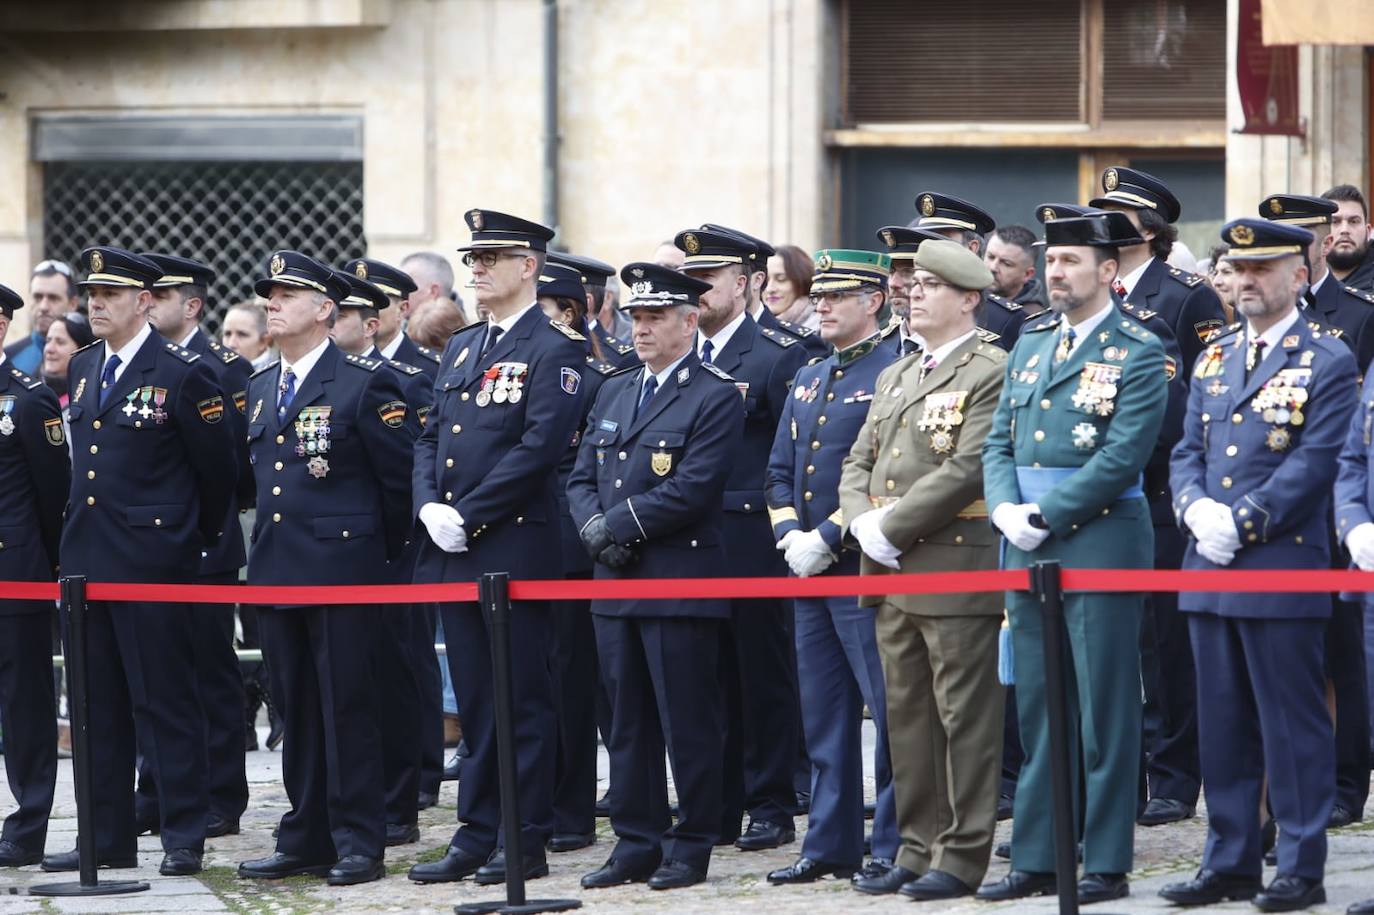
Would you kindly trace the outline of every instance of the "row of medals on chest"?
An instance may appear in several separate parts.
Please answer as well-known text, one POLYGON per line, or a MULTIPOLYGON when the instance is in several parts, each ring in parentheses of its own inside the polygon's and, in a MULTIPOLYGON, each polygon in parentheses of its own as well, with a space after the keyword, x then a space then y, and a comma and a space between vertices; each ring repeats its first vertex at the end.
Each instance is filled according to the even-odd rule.
POLYGON ((307 470, 314 478, 323 479, 331 469, 325 454, 330 450, 330 418, 333 407, 325 406, 303 407, 297 415, 294 424, 297 441, 293 452, 299 457, 309 456, 307 463, 307 470))

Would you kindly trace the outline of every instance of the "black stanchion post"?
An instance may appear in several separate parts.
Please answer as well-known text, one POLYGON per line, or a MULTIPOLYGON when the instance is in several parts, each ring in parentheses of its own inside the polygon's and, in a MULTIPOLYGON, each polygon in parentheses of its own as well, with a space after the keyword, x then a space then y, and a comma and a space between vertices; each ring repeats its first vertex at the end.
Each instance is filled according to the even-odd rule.
POLYGON ((479 600, 482 613, 488 623, 494 687, 494 706, 505 857, 507 899, 503 902, 485 902, 462 904, 455 907, 456 915, 484 915, 488 913, 531 913, 565 911, 580 908, 580 900, 570 899, 527 900, 525 894, 524 867, 518 791, 510 646, 510 620, 509 577, 508 573, 485 573, 479 581, 479 600))
POLYGON ((78 829, 79 881, 34 885, 27 888, 30 895, 57 896, 85 896, 125 894, 149 890, 149 883, 140 881, 99 881, 97 873, 97 852, 91 805, 93 790, 90 756, 88 672, 86 649, 86 605, 84 576, 67 576, 60 579, 61 601, 67 624, 67 637, 64 649, 64 665, 67 677, 72 743, 72 756, 78 829))
POLYGON ((1045 693, 1048 720, 1055 858, 1060 915, 1078 915, 1077 883, 1077 857, 1067 728, 1069 716, 1065 679, 1063 600, 1060 582, 1060 565, 1058 561, 1043 561, 1032 564, 1031 586, 1040 602, 1042 617, 1045 693))

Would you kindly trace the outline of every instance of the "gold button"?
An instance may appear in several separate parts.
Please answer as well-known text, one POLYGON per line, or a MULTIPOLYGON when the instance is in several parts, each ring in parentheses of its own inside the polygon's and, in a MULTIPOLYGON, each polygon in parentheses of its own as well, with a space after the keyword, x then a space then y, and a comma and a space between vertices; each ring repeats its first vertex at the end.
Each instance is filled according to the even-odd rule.
POLYGON ((90 454, 97 454, 99 449, 97 445, 93 444, 89 448, 90 454))
POLYGON ((690 541, 690 546, 695 549, 698 545, 698 540, 694 539, 690 541))
POLYGON ((461 424, 455 424, 452 428, 453 435, 460 434, 462 430, 461 424))
POLYGON ((467 392, 461 392, 460 399, 465 402, 469 400, 470 394, 467 392))
POLYGON ((623 484, 623 480, 617 479, 614 483, 614 488, 621 488, 623 484))
POLYGON ((1110 511, 1110 509, 1108 508, 1104 508, 1102 512, 1103 517, 1104 516, 1108 516, 1110 511))
POLYGON ((453 493, 451 491, 447 491, 445 494, 446 501, 452 501, 453 497, 453 493))
POLYGON ((891 456, 894 458, 900 458, 901 452, 899 448, 894 447, 891 451, 891 456))
POLYGON ((1203 412, 1200 417, 1203 422, 1206 422, 1210 420, 1210 413, 1203 412))
POLYGON ((1242 422, 1243 418, 1242 413, 1234 413, 1232 416, 1232 420, 1233 424, 1238 424, 1242 422))
POLYGON ((818 425, 824 425, 827 420, 827 416, 821 415, 823 416, 818 417, 817 422, 818 425))
POLYGON ((1045 440, 1045 434, 1043 430, 1036 430, 1033 437, 1037 442, 1045 440))
POLYGON ((1041 464, 1037 461, 1038 462, 1033 462, 1032 466, 1037 469, 1041 467, 1041 464))
MULTIPOLYGON (((1187 504, 1189 497, 1185 495, 1179 498, 1180 504, 1187 504)), ((1242 508, 1242 514, 1244 511, 1242 508)))
POLYGON ((102 426, 101 420, 97 419, 93 421, 93 428, 98 431, 102 426))
POLYGON ((277 496, 281 494, 281 486, 274 486, 272 489, 272 495, 277 496))
POLYGON ((1238 452, 1238 446, 1231 444, 1226 449, 1226 456, 1235 456, 1238 452))
POLYGON ((1040 405, 1041 409, 1050 409, 1052 405, 1051 401, 1047 398, 1041 400, 1040 405))
POLYGON ((831 392, 827 394, 827 401, 833 401, 835 396, 833 392, 831 392))
POLYGON ((96 472, 93 470, 89 470, 87 474, 88 479, 94 479, 96 476, 96 472))
POLYGON ((1221 483, 1222 487, 1227 489, 1231 488, 1233 484, 1233 480, 1228 476, 1221 478, 1221 483))
POLYGON ((281 521, 282 517, 280 513, 273 513, 272 519, 274 523, 278 523, 281 521))
POLYGON ((1076 524, 1074 524, 1070 527, 1073 531, 1077 531, 1080 527, 1076 524))
POLYGON ((1248 530, 1252 529, 1254 525, 1254 521, 1248 520, 1243 523, 1244 528, 1248 530))
POLYGON ((285 439, 283 435, 277 435, 275 440, 277 445, 284 444, 285 439))
POLYGON ((454 458, 447 458, 444 465, 448 468, 452 468, 454 465, 454 458))
POLYGON ((842 378, 844 374, 842 370, 836 370, 834 377, 837 379, 842 378))
POLYGON ((523 516, 517 516, 516 521, 517 525, 519 525, 523 524, 523 516))
POLYGON ((804 494, 804 500, 808 502, 813 500, 813 493, 807 490, 804 494))
POLYGON ((347 530, 343 530, 341 534, 343 539, 348 539, 350 536, 350 532, 347 530))
POLYGON ((1256 534, 1252 533, 1247 536, 1247 540, 1250 542, 1254 542, 1258 539, 1256 534))
POLYGON ((659 448, 666 447, 666 441, 664 440, 659 440, 658 444, 659 448))
POLYGON ((625 451, 620 451, 617 456, 619 460, 623 461, 627 459, 628 455, 625 451))
POLYGON ((162 522, 160 518, 155 518, 154 522, 155 526, 161 526, 162 522))
POLYGON ((1303 542, 1303 536, 1299 535, 1295 537, 1295 540, 1297 544, 1302 544, 1303 542))
POLYGON ((820 448, 820 441, 813 441, 811 444, 811 450, 815 451, 820 448))
POLYGON ((891 491, 895 490, 895 481, 888 479, 885 484, 887 490, 891 491))
POLYGON ((961 535, 956 535, 955 540, 956 544, 962 544, 964 539, 961 535))
POLYGON ((141 428, 142 422, 140 419, 139 421, 135 421, 135 427, 137 428, 141 428))
POLYGON ((96 502, 95 497, 93 496, 88 496, 86 501, 88 505, 93 506, 96 502))
POLYGON ((744 503, 743 508, 746 511, 750 511, 753 509, 752 508, 750 503, 744 503))
POLYGON ((906 428, 908 424, 907 420, 905 417, 900 420, 900 428, 906 428))
POLYGON ((283 462, 278 461, 274 463, 274 468, 277 472, 283 470, 284 466, 283 462))
POLYGON ((805 472, 808 474, 814 473, 815 469, 814 465, 808 464, 806 468, 805 467, 805 472))
MULTIPOLYGON (((1245 517, 1249 514, 1249 510, 1243 507, 1238 509, 1237 513, 1239 517, 1245 517)), ((1186 496, 1184 500, 1186 503, 1186 496)))

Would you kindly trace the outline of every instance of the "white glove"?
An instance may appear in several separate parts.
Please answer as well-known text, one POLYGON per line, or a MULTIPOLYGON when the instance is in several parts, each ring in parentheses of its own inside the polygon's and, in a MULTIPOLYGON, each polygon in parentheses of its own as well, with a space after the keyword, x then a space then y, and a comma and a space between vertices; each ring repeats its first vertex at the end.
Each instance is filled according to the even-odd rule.
POLYGON ((799 577, 808 577, 818 574, 835 562, 836 558, 818 530, 813 530, 805 532, 795 531, 799 536, 783 539, 790 541, 785 552, 785 559, 793 572, 799 577))
POLYGON ((1197 544, 1197 552, 1212 563, 1223 566, 1229 565, 1234 559, 1235 551, 1218 544, 1216 540, 1210 538, 1206 540, 1198 539, 1197 544))
POLYGON ((1355 526, 1347 535, 1345 541, 1355 563, 1363 571, 1374 571, 1374 523, 1365 522, 1355 526))
POLYGON ((435 545, 445 552, 458 553, 467 550, 467 537, 462 516, 454 507, 431 501, 422 506, 419 513, 419 518, 426 528, 435 545))
POLYGON ((1222 565, 1230 564, 1242 544, 1229 507, 1209 498, 1202 498, 1184 512, 1184 521, 1198 541, 1198 552, 1210 561, 1222 565))
POLYGON ((853 520, 850 525, 850 531, 859 542, 864 554, 880 564, 893 569, 898 569, 901 551, 892 544, 881 531, 881 522, 895 507, 895 503, 879 509, 866 512, 853 520))
POLYGON ((794 528, 786 533, 776 544, 776 548, 780 551, 787 551, 792 543, 803 533, 799 528, 794 528))
POLYGON ((992 513, 991 521, 1002 533, 1010 543, 1025 552, 1031 552, 1038 548, 1049 536, 1050 530, 1033 527, 1028 521, 1031 515, 1040 513, 1040 507, 1034 503, 1013 504, 1005 502, 998 505, 992 513))

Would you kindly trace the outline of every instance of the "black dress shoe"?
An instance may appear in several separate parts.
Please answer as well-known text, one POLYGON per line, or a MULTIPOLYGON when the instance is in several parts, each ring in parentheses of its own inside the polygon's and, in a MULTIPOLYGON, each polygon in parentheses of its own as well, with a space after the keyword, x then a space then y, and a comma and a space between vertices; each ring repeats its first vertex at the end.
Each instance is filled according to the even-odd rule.
POLYGON ((275 853, 267 857, 243 862, 238 866, 238 876, 243 878, 278 879, 301 875, 326 876, 331 868, 331 864, 324 862, 311 862, 298 856, 282 853, 275 853))
POLYGON ((611 857, 598 869, 581 877, 581 886, 588 889, 605 888, 631 883, 645 882, 656 869, 657 865, 637 865, 611 857))
POLYGON ((918 901, 944 900, 968 896, 974 894, 974 888, 948 873, 938 870, 931 870, 924 875, 901 886, 898 891, 902 895, 918 901))
POLYGON ((173 849, 166 852, 159 867, 159 873, 164 876, 190 876, 200 873, 202 869, 203 854, 192 849, 173 849))
POLYGON ((426 810, 436 805, 438 799, 436 793, 421 791, 417 797, 417 811, 426 810))
MULTIPOLYGON (((75 850, 67 852, 44 856, 40 862, 41 869, 46 872, 62 872, 79 870, 79 853, 75 850)), ((97 858, 97 868, 125 869, 138 867, 137 854, 132 854, 126 857, 97 858)))
POLYGON ((284 740, 284 721, 280 718, 274 715, 269 715, 269 731, 265 742, 266 748, 270 751, 276 751, 284 740))
POLYGON ((455 882, 472 875, 485 864, 489 856, 479 856, 465 850, 450 846, 441 860, 434 862, 418 864, 412 867, 408 873, 409 879, 419 883, 455 882))
POLYGON ((863 878, 881 876, 893 868, 895 863, 893 859, 884 857, 874 856, 867 861, 853 879, 857 880, 863 878))
POLYGON ((386 876, 385 866, 382 859, 359 855, 348 855, 341 858, 327 871, 326 884, 333 886, 349 886, 379 880, 386 876))
POLYGON ((594 809, 595 816, 599 818, 607 818, 610 816, 609 793, 607 792, 600 797, 596 802, 594 809))
POLYGON ((420 831, 418 825, 414 823, 408 824, 387 824, 385 832, 385 845, 389 847, 417 843, 420 838, 420 831))
POLYGON ((1322 882, 1293 875, 1279 875, 1265 889, 1254 897, 1252 903, 1263 912, 1281 912, 1296 911, 1326 902, 1326 894, 1322 882))
POLYGON ((1005 860, 1009 860, 1011 856, 1011 842, 1001 842, 996 844, 993 850, 994 856, 1005 860))
POLYGON ((140 813, 136 814, 135 821, 136 835, 140 836, 145 835, 160 835, 160 818, 157 812, 154 811, 150 813, 140 813))
POLYGON ((18 867, 40 863, 44 857, 42 851, 29 851, 8 840, 0 840, 0 867, 18 867))
POLYGON ((795 841, 795 829, 781 825, 751 819, 746 830, 733 844, 741 850, 752 851, 771 849, 795 841))
POLYGON ((871 820, 875 818, 876 814, 876 803, 865 803, 864 808, 864 815, 865 819, 871 820))
POLYGON ((1180 801, 1167 798, 1157 797, 1149 800, 1145 808, 1137 819, 1138 825, 1148 827, 1181 821, 1195 816, 1195 807, 1180 801))
POLYGON ((705 873, 701 872, 684 863, 668 859, 659 866, 649 878, 647 882, 650 889, 661 890, 681 888, 704 882, 706 878, 705 873))
POLYGON ((1214 905, 1226 900, 1240 901, 1253 899, 1262 889, 1262 883, 1259 877, 1249 877, 1220 873, 1207 869, 1201 869, 1192 881, 1166 885, 1158 892, 1161 897, 1177 905, 1184 906, 1214 905))
POLYGON ((901 866, 891 865, 880 870, 876 869, 871 873, 857 875, 850 883, 856 891, 870 895, 884 895, 896 893, 904 885, 918 879, 920 875, 901 866))
POLYGON ((1265 863, 1272 866, 1275 862, 1268 861, 1268 856, 1275 851, 1277 840, 1277 823, 1271 816, 1262 824, 1261 831, 1261 851, 1266 857, 1265 863))
POLYGON ((1077 885, 1079 904, 1084 905, 1115 899, 1123 898, 1129 895, 1129 883, 1125 874, 1117 873, 1106 874, 1094 873, 1084 875, 1077 885))
POLYGON ((446 763, 443 769, 442 776, 442 781, 460 781, 463 758, 455 753, 446 763))
POLYGON ((770 872, 767 876, 768 883, 772 885, 782 885, 814 882, 828 876, 843 878, 850 878, 857 869, 853 866, 836 864, 819 861, 803 856, 787 867, 770 872))
MULTIPOLYGON (((475 872, 474 881, 480 885, 491 885, 504 883, 506 879, 506 859, 504 850, 499 849, 475 872)), ((526 856, 524 862, 524 879, 528 880, 548 876, 549 872, 547 861, 542 854, 526 856)))
POLYGON ((1014 798, 1004 794, 998 797, 996 817, 997 821, 1003 821, 1012 818, 1014 807, 1014 798))
POLYGON ((1348 915, 1374 915, 1374 898, 1352 904, 1346 911, 1348 915))
POLYGON ((811 804, 811 792, 806 790, 798 790, 796 793, 796 806, 798 815, 804 815, 809 813, 811 804))
POLYGON ((1056 877, 1054 873, 1033 872, 1012 870, 1001 880, 981 886, 976 893, 977 898, 986 901, 1004 901, 1053 893, 1056 889, 1056 877))
POLYGON ((1338 829, 1349 825, 1360 820, 1350 808, 1340 804, 1334 804, 1328 820, 1327 829, 1338 829))
POLYGON ((549 850, 556 853, 569 852, 588 847, 596 842, 596 835, 593 831, 588 833, 557 833, 553 834, 548 844, 549 850))
POLYGON ((212 813, 207 820, 206 834, 207 838, 214 838, 229 835, 236 835, 240 833, 240 824, 238 820, 229 821, 222 817, 212 813))

